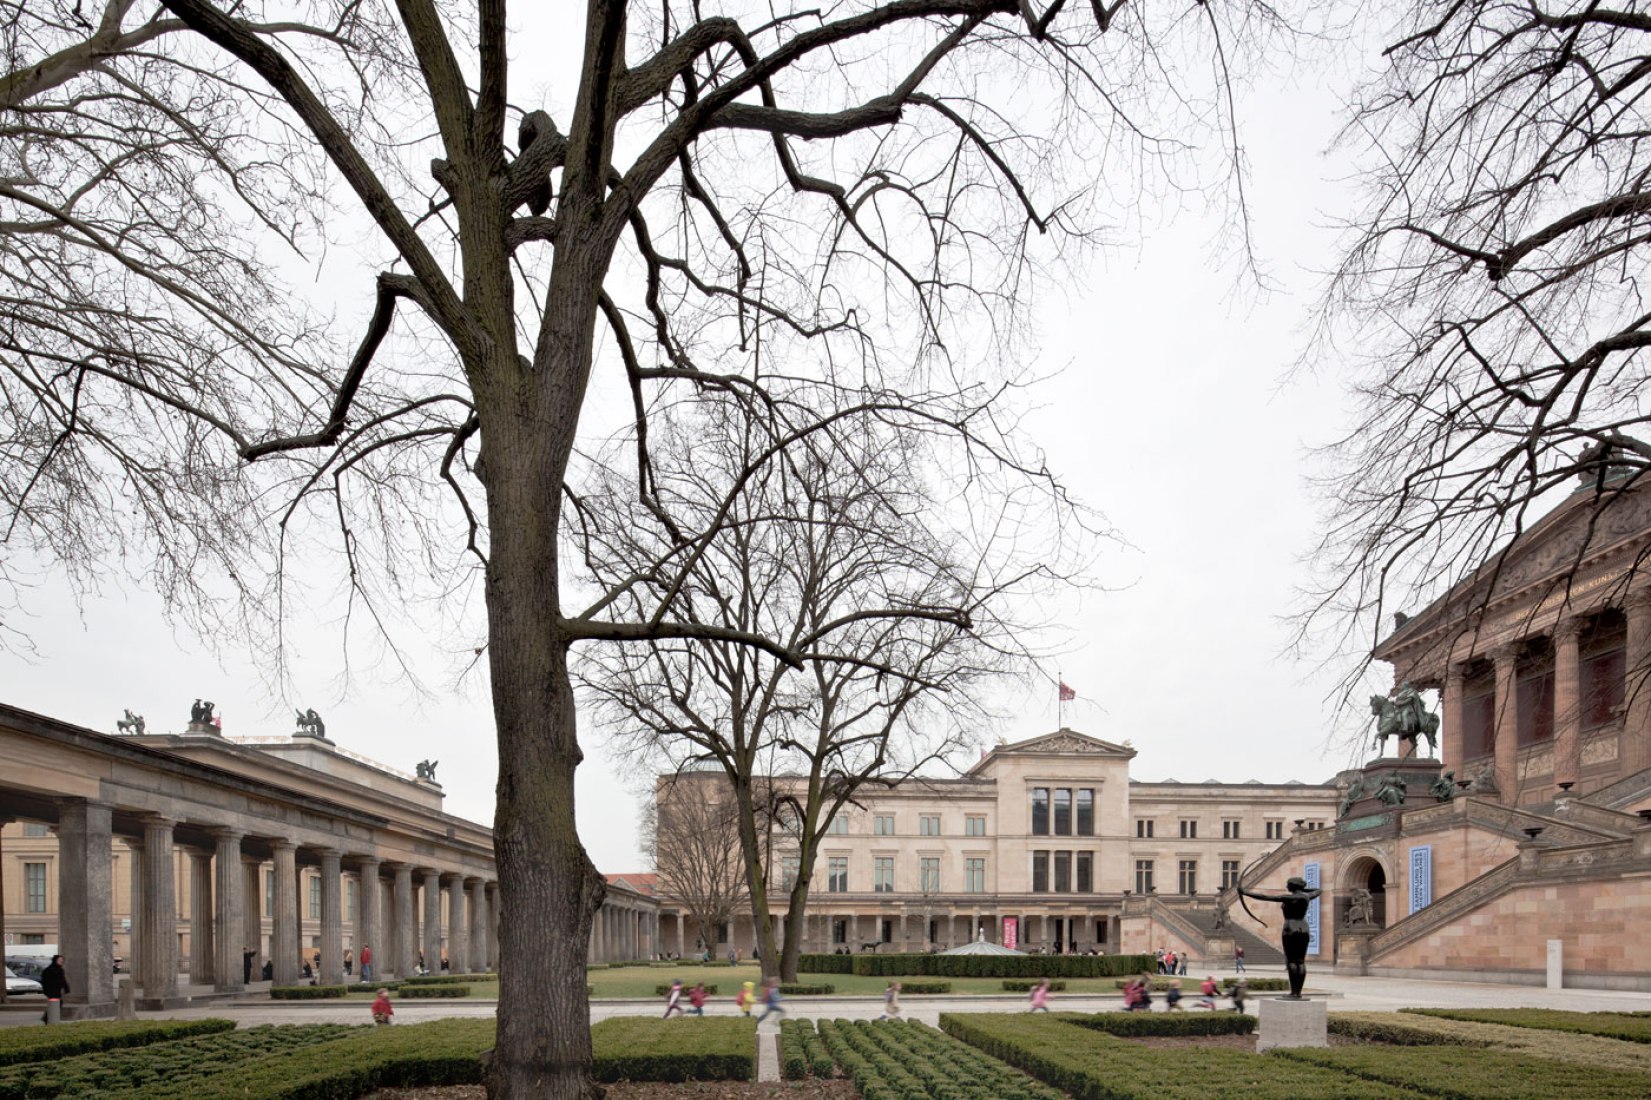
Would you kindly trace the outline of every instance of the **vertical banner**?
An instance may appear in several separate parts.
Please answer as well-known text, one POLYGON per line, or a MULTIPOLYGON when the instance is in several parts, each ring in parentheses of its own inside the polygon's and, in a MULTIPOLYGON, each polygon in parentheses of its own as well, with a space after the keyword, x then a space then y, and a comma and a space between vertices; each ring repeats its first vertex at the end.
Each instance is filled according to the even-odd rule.
POLYGON ((1018 917, 1002 917, 1002 931, 1003 947, 1012 950, 1017 949, 1018 941, 1018 917))
POLYGON ((1431 845, 1412 847, 1410 851, 1409 913, 1413 914, 1431 904, 1432 898, 1432 876, 1431 845))
MULTIPOLYGON (((1307 919, 1310 936, 1307 952, 1311 955, 1317 955, 1320 951, 1320 899, 1316 898, 1309 904, 1307 919)), ((1320 863, 1314 862, 1305 864, 1303 875, 1308 889, 1316 889, 1320 887, 1320 863)))

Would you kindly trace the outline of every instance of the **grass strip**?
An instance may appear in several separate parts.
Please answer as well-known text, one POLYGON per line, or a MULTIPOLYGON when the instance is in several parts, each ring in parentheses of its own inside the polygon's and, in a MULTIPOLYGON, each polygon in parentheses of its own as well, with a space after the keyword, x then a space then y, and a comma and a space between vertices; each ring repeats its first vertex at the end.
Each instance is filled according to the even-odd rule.
POLYGON ((1651 1044, 1651 1019, 1637 1014, 1605 1012, 1575 1012, 1545 1009, 1521 1008, 1517 1009, 1403 1009, 1404 1013, 1473 1022, 1593 1035, 1631 1042, 1651 1044))

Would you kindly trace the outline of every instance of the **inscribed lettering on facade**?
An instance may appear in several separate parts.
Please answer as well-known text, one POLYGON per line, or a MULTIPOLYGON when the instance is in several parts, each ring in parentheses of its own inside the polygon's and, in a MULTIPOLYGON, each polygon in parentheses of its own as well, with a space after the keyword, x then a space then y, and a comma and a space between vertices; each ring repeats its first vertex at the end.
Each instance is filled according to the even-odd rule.
MULTIPOLYGON (((1307 920, 1310 936, 1307 953, 1311 955, 1319 954, 1320 946, 1320 899, 1314 898, 1308 907, 1307 920)), ((1320 885, 1320 864, 1315 862, 1305 864, 1303 875, 1308 889, 1317 889, 1320 885)))
POLYGON ((1013 950, 1017 948, 1018 940, 1018 917, 1004 917, 1002 921, 1003 937, 1003 946, 1008 949, 1013 950))
POLYGON ((1431 844, 1410 848, 1410 872, 1409 911, 1412 914, 1430 905, 1432 900, 1432 875, 1431 844))

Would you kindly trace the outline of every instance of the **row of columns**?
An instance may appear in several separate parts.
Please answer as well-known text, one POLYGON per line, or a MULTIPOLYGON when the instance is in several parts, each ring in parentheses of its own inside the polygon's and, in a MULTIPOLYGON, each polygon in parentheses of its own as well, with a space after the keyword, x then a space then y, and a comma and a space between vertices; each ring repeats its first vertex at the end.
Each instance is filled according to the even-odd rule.
POLYGON ((611 903, 611 899, 594 915, 589 948, 590 962, 604 962, 651 958, 659 952, 658 912, 611 903))
MULTIPOLYGON (((1651 588, 1632 589, 1625 602, 1627 626, 1624 697, 1626 701, 1624 732, 1619 749, 1620 775, 1628 775, 1651 767, 1651 689, 1644 679, 1651 668, 1651 588)), ((1554 784, 1574 784, 1579 781, 1582 719, 1580 639, 1585 620, 1577 617, 1559 619, 1552 633, 1555 667, 1554 690, 1554 784)), ((1512 805, 1518 800, 1519 718, 1517 673, 1522 641, 1495 647, 1488 654, 1494 666, 1493 739, 1493 765, 1496 787, 1502 800, 1512 805)), ((1464 726, 1465 663, 1453 663, 1447 668, 1442 699, 1442 758, 1448 766, 1458 767, 1465 761, 1464 726)))

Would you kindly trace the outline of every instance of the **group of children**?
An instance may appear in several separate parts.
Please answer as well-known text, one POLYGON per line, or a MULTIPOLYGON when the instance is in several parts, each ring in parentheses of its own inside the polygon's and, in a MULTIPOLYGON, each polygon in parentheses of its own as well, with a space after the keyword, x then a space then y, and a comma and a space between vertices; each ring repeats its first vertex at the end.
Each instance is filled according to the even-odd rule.
MULTIPOLYGON (((1153 977, 1144 973, 1126 983, 1123 992, 1125 1009, 1129 1011, 1151 1011, 1152 1002, 1151 993, 1153 977)), ((1200 984, 1201 997, 1195 1007, 1215 1010, 1219 987, 1213 975, 1205 978, 1200 984)), ((1231 999, 1234 1012, 1243 1012, 1247 989, 1247 979, 1240 978, 1229 990, 1227 996, 1231 999)), ((1171 1011, 1181 1010, 1181 982, 1177 979, 1172 979, 1165 997, 1167 1009, 1171 1011)))
MULTIPOLYGON (((684 986, 680 980, 674 980, 667 992, 667 1001, 664 1018, 691 1013, 698 1016, 704 1016, 704 1008, 709 996, 703 981, 686 991, 690 1007, 686 1012, 682 1005, 684 986)), ((760 999, 764 1009, 758 1020, 759 1024, 773 1014, 784 1015, 778 981, 771 978, 764 981, 760 999)), ((746 981, 734 1000, 741 1015, 749 1016, 759 999, 754 981, 746 981)))

